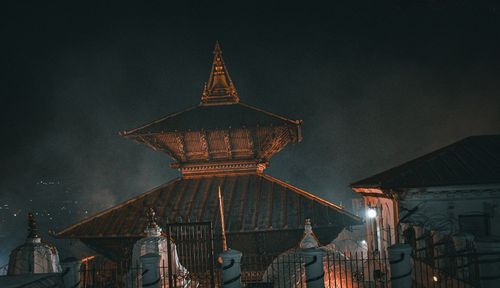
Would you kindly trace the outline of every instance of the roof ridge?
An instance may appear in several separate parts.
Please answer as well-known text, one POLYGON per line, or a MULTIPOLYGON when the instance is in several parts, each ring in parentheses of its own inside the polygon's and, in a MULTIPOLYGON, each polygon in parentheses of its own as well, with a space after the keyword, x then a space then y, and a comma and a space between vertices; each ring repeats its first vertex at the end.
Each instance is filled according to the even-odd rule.
POLYGON ((192 110, 195 109, 201 105, 194 105, 187 108, 177 112, 171 113, 158 119, 148 122, 147 123, 135 128, 131 129, 127 131, 126 130, 119 132, 119 135, 125 137, 136 132, 137 131, 158 123, 163 121, 167 119, 178 115, 192 110))
POLYGON ((270 181, 276 182, 277 183, 290 189, 299 194, 317 202, 334 209, 340 212, 349 216, 360 220, 361 219, 357 216, 351 213, 340 206, 322 198, 304 190, 284 181, 273 177, 267 174, 262 173, 257 175, 260 176, 270 181))
POLYGON ((253 109, 257 111, 261 112, 270 116, 278 118, 284 121, 290 122, 291 123, 295 125, 299 125, 302 124, 303 120, 295 120, 287 118, 278 114, 273 113, 258 107, 253 105, 240 102, 236 104, 238 104, 247 108, 253 109))

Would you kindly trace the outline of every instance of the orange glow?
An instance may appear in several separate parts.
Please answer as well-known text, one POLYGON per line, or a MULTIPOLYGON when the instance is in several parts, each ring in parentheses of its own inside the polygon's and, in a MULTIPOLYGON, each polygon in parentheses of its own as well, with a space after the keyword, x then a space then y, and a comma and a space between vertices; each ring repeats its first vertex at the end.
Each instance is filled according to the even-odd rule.
POLYGON ((353 187, 355 188, 351 188, 356 192, 360 193, 364 193, 373 194, 371 193, 378 194, 384 194, 384 193, 381 189, 375 188, 369 188, 353 187))
POLYGON ((95 256, 87 256, 89 257, 82 258, 81 261, 83 263, 85 263, 95 258, 95 256))

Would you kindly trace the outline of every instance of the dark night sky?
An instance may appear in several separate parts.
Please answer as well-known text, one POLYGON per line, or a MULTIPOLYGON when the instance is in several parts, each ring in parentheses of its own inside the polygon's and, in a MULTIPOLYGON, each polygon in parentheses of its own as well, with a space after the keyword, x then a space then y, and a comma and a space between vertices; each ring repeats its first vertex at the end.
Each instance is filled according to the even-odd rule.
MULTIPOLYGON (((95 203, 94 212, 152 188, 176 176, 177 172, 169 168, 170 159, 166 156, 119 137, 117 133, 197 103, 210 69, 213 45, 216 39, 220 40, 228 68, 243 101, 295 119, 303 119, 303 142, 286 148, 272 159, 268 173, 333 201, 348 204, 353 194, 348 187, 350 183, 470 135, 500 133, 500 6, 496 1, 446 0, 401 1, 328 1, 337 3, 328 7, 303 1, 309 7, 241 1, 244 5, 186 1, 183 7, 170 5, 165 1, 138 1, 134 3, 110 2, 91 5, 88 1, 28 4, 13 2, 0 8, 1 38, 1 153, 0 200, 11 199, 20 206, 37 192, 32 185, 42 179, 60 179, 81 185, 81 192, 73 197, 95 203)), ((24 229, 6 232, 16 238, 24 236, 24 229)))

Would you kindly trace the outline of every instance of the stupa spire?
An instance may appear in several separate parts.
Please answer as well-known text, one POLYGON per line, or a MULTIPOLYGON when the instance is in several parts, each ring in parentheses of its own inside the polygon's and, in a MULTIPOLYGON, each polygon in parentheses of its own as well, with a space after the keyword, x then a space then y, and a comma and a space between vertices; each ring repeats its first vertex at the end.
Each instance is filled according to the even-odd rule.
POLYGON ((222 56, 222 51, 219 43, 217 40, 213 51, 214 57, 211 72, 208 81, 205 85, 201 100, 203 105, 231 104, 239 102, 239 97, 235 87, 230 77, 222 56))
POLYGON ((146 211, 147 223, 144 232, 148 237, 154 236, 157 237, 161 235, 162 229, 157 225, 156 220, 156 214, 153 208, 151 207, 146 211))
POLYGON ((38 231, 34 215, 32 212, 28 213, 28 236, 26 236, 30 239, 39 238, 38 233, 38 231))

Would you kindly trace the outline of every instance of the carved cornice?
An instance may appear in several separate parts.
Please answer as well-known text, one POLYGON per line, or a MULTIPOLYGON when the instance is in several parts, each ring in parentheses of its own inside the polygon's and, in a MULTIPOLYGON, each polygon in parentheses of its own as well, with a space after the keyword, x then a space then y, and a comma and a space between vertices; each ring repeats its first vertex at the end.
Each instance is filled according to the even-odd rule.
POLYGON ((265 168, 267 167, 268 163, 264 163, 253 161, 222 161, 220 162, 214 162, 192 163, 175 163, 171 164, 171 167, 177 169, 181 172, 183 177, 191 177, 205 175, 219 174, 224 175, 229 174, 252 173, 262 173, 265 168))

